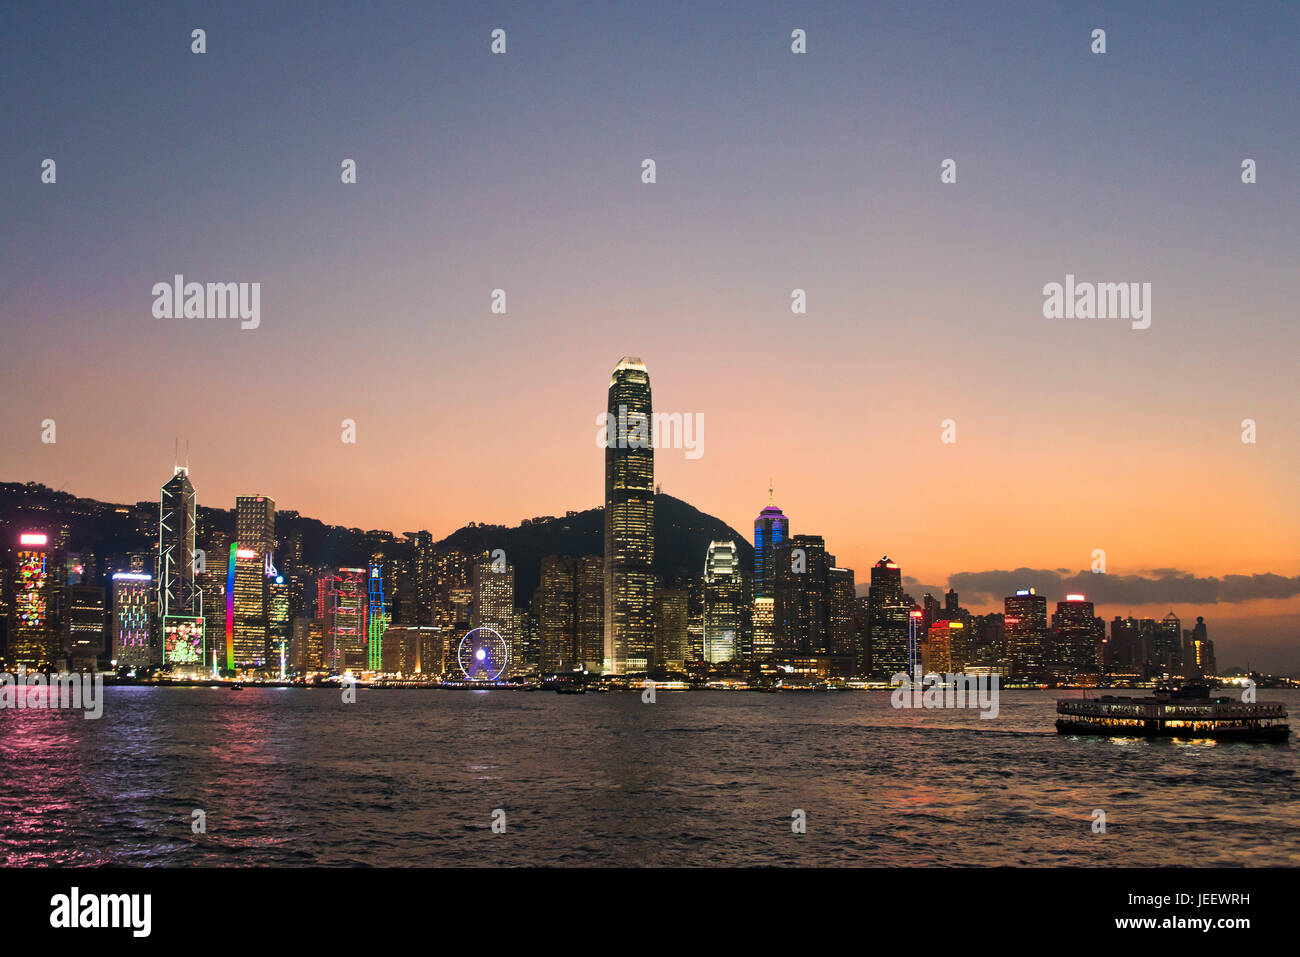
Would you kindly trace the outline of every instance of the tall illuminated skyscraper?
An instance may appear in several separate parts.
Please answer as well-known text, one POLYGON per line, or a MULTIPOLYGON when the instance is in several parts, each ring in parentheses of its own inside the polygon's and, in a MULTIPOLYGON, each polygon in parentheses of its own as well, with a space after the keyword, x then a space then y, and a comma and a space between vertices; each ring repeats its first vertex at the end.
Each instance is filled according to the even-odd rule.
POLYGON ((870 673, 878 678, 888 678, 895 674, 909 672, 909 620, 912 604, 903 591, 901 567, 886 555, 872 567, 867 606, 870 673))
POLYGON ((814 535, 797 535, 775 548, 773 641, 777 663, 789 664, 795 659, 805 659, 811 656, 826 656, 829 650, 828 571, 830 565, 823 537, 814 535))
POLYGON ((533 609, 538 618, 539 651, 539 667, 542 673, 572 671, 577 661, 576 588, 576 561, 569 556, 547 556, 541 559, 540 581, 534 600, 533 609))
POLYGON ((1081 594, 1066 595, 1065 601, 1058 602, 1056 611, 1052 618, 1052 633, 1051 652, 1048 658, 1049 663, 1059 675, 1068 677, 1098 673, 1098 653, 1097 620, 1094 615, 1094 605, 1081 594))
POLYGON ((578 558, 575 571, 576 593, 576 604, 575 613, 577 636, 575 665, 581 665, 591 672, 602 669, 604 650, 604 562, 602 556, 591 555, 578 558))
POLYGON ((774 610, 774 599, 770 597, 756 597, 752 600, 752 632, 753 662, 761 665, 771 663, 774 651, 773 632, 774 610))
POLYGON ((166 667, 198 671, 206 665, 203 595, 197 583, 196 554, 196 495, 186 467, 176 466, 172 477, 161 489, 160 505, 157 598, 158 612, 163 632, 163 662, 166 667))
POLYGON ((268 623, 268 637, 266 653, 268 666, 278 671, 283 658, 287 667, 287 655, 291 632, 290 607, 290 586, 284 575, 277 574, 266 580, 268 623))
POLYGON ((742 660, 743 639, 748 635, 748 624, 745 620, 746 605, 744 584, 735 543, 731 541, 712 541, 708 547, 704 571, 704 659, 711 663, 742 660))
POLYGON ((774 594, 773 567, 775 548, 789 538, 789 523, 780 508, 775 506, 772 499, 773 492, 769 489, 769 505, 763 509, 755 520, 754 531, 754 549, 753 594, 755 598, 771 598, 774 594))
POLYGON ((382 671, 383 656, 382 651, 383 637, 388 623, 382 583, 382 569, 379 564, 371 563, 368 572, 368 602, 367 659, 368 671, 382 671))
POLYGON ((9 651, 11 662, 30 668, 44 667, 53 663, 56 652, 53 593, 55 582, 49 556, 49 543, 47 534, 31 532, 20 534, 13 582, 14 612, 9 651))
POLYGON ((475 627, 487 627, 498 633, 506 643, 509 653, 509 673, 514 674, 523 667, 524 657, 515 625, 514 602, 514 566, 506 561, 503 552, 484 551, 474 565, 472 573, 473 603, 471 624, 475 627))
POLYGON ((1047 625, 1046 596, 1037 595, 1033 588, 1019 589, 1013 596, 1007 596, 1004 601, 1006 653, 1014 673, 1024 675, 1032 675, 1040 673, 1046 665, 1047 649, 1047 625))
POLYGON ((234 664, 236 668, 259 668, 266 666, 268 630, 267 562, 275 545, 275 504, 273 499, 263 496, 239 496, 236 501, 236 558, 233 603, 233 644, 234 664))
POLYGON ((639 358, 623 357, 611 376, 608 395, 605 459, 604 563, 604 671, 619 674, 648 670, 652 663, 654 643, 654 450, 652 444, 652 400, 648 372, 639 358))
POLYGON ((155 663, 152 652, 153 638, 152 615, 154 595, 153 576, 146 573, 123 573, 112 575, 113 595, 113 641, 112 656, 118 668, 147 668, 155 663))
POLYGON ((349 671, 358 673, 366 669, 368 663, 367 624, 369 603, 366 570, 357 568, 339 568, 338 573, 318 579, 317 617, 324 622, 322 655, 330 670, 343 674, 349 671))
POLYGON ((855 668, 859 655, 856 610, 856 593, 855 574, 852 569, 832 567, 827 569, 827 611, 830 631, 828 649, 831 654, 850 659, 854 664, 846 666, 851 670, 855 668))
POLYGON ((158 602, 160 615, 165 619, 169 616, 198 616, 202 614, 202 597, 195 580, 196 494, 185 467, 176 467, 173 476, 161 489, 159 535, 158 602))
POLYGON ((1159 672, 1165 675, 1180 675, 1182 667, 1182 634, 1181 621, 1172 610, 1156 625, 1153 644, 1153 656, 1159 672))

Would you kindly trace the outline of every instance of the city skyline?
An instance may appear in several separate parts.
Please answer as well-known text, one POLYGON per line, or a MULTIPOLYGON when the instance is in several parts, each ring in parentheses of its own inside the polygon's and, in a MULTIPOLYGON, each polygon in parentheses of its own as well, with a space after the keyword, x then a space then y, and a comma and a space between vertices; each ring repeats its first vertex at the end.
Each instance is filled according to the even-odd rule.
MULTIPOLYGON (((240 587, 247 589, 248 585, 237 572, 243 568, 249 581, 260 581, 265 572, 268 578, 274 575, 274 567, 270 564, 277 541, 274 534, 276 509, 272 496, 236 496, 235 507, 229 511, 234 517, 237 529, 244 529, 235 536, 245 540, 236 552, 234 542, 231 546, 232 566, 229 571, 231 585, 237 600, 240 587), (246 547, 247 541, 254 541, 255 547, 246 547)), ((238 614, 233 619, 228 616, 226 630, 227 662, 237 660, 244 666, 255 666, 269 663, 271 647, 267 642, 269 605, 262 604, 270 601, 270 595, 259 590, 257 600, 248 599, 242 602, 254 619, 251 625, 240 619, 238 614), (249 637, 245 639, 242 653, 233 657, 232 621, 241 621, 240 627, 248 631, 249 637), (266 649, 267 655, 260 655, 260 649, 266 649)), ((925 606, 926 625, 938 616, 939 596, 943 596, 948 611, 955 611, 957 596, 953 581, 944 586, 924 586, 911 575, 902 576, 898 566, 887 555, 872 566, 870 581, 860 574, 855 594, 859 601, 867 603, 871 585, 876 581, 876 573, 887 565, 896 580, 893 590, 898 592, 897 599, 901 601, 902 593, 906 591, 917 607, 925 606), (936 613, 931 615, 931 605, 936 613)), ((790 549, 797 546, 808 546, 821 556, 814 564, 820 562, 822 579, 826 580, 831 573, 838 572, 846 574, 850 586, 853 581, 854 570, 828 567, 834 556, 830 555, 823 536, 791 533, 789 517, 781 513, 769 488, 769 499, 755 523, 755 540, 761 531, 770 531, 771 516, 780 514, 782 535, 789 536, 784 548, 776 552, 782 559, 777 568, 783 570, 789 559, 790 549)), ((1003 607, 1010 609, 1012 602, 1025 600, 1013 596, 1032 595, 1037 591, 1033 584, 1035 573, 1022 569, 1018 571, 1004 571, 988 573, 994 576, 1000 576, 1012 583, 1003 589, 1005 596, 993 596, 987 601, 966 602, 975 613, 1000 613, 1003 607)), ((190 480, 188 467, 173 468, 173 477, 163 487, 163 495, 160 507, 160 526, 165 534, 169 523, 175 521, 177 506, 168 504, 172 497, 168 494, 171 489, 183 490, 184 500, 183 511, 190 513, 188 539, 194 541, 193 520, 192 516, 198 497, 190 480)), ((1178 600, 1157 602, 1146 606, 1130 604, 1125 610, 1120 604, 1100 600, 1096 602, 1098 623, 1103 623, 1112 617, 1116 620, 1147 619, 1153 621, 1166 616, 1144 612, 1144 607, 1155 608, 1170 604, 1168 615, 1172 617, 1176 615, 1173 605, 1179 604, 1178 600)), ((486 620, 495 628, 508 635, 511 627, 503 610, 484 617, 478 609, 477 575, 488 572, 489 562, 486 555, 474 563, 476 604, 475 621, 486 620)), ((1045 591, 1036 601, 1064 599, 1062 603, 1086 601, 1090 608, 1095 603, 1082 594, 1067 594, 1070 585, 1062 583, 1045 591)), ((112 576, 115 590, 122 587, 139 588, 138 581, 149 579, 148 590, 156 587, 150 575, 119 574, 112 576)), ((713 565, 715 551, 719 546, 732 547, 732 542, 714 542, 710 544, 703 563, 706 595, 710 586, 710 569, 713 565)), ((705 614, 704 661, 722 661, 725 657, 710 652, 709 617, 705 614)), ((606 670, 615 673, 638 669, 643 666, 639 660, 634 668, 618 662, 611 667, 608 652, 604 664, 606 670)), ((158 556, 161 568, 165 566, 170 549, 168 540, 160 537, 158 541, 158 556)), ((616 378, 619 371, 634 368, 640 373, 644 373, 644 364, 624 358, 616 370, 616 378)), ((209 616, 209 639, 219 641, 219 635, 213 629, 220 629, 220 621, 209 616)), ((1011 650, 1015 645, 1015 627, 1008 627, 1008 655, 1014 657, 1011 650)), ((616 397, 615 383, 611 380, 610 407, 614 410, 622 399, 616 397)), ((1228 640, 1223 647, 1232 655, 1241 656, 1230 634, 1228 640)), ((157 596, 160 603, 166 592, 166 574, 156 583, 160 588, 157 596)), ((1215 617, 1216 635, 1221 641, 1224 637, 1224 631, 1220 626, 1224 619, 1215 617)), ((529 605, 528 596, 515 595, 515 605, 519 607, 529 605)), ((1103 575, 1084 582, 1100 586, 1105 585, 1107 576, 1103 575)), ((753 575, 757 577, 761 552, 756 548, 753 575)), ((1189 601, 1197 613, 1206 608, 1206 603, 1189 601)), ((426 531, 400 533, 390 529, 399 539, 403 534, 425 536, 426 531)), ((117 610, 118 601, 113 602, 115 628, 120 628, 117 610)), ((656 596, 662 586, 654 584, 653 573, 649 580, 656 596)), ((1250 661, 1240 662, 1233 658, 1233 667, 1241 667, 1250 661)), ((744 639, 732 635, 738 649, 744 639)), ((503 567, 513 580, 513 570, 507 565, 503 567)), ((1198 627, 1202 629, 1203 616, 1197 614, 1198 627)), ((216 533, 215 541, 224 542, 223 535, 216 533)), ((362 569, 339 569, 340 572, 354 571, 360 573, 362 569)), ((747 577, 745 583, 747 590, 754 579, 747 577)), ((645 383, 647 410, 649 382, 645 383)), ((652 625, 651 646, 656 641, 652 625)), ((1046 610, 1041 613, 1045 624, 1046 610)), ((225 571, 219 573, 219 577, 225 578, 225 571)), ((582 559, 581 555, 566 560, 582 559)), ((588 556, 599 561, 601 556, 588 556)), ((40 522, 32 522, 32 526, 37 527, 40 522)), ((1088 593, 1095 595, 1097 590, 1093 589, 1088 593)), ((497 598, 498 603, 507 599, 497 598)), ((615 451, 612 446, 607 452, 615 451)), ((228 607, 236 608, 238 603, 228 607)))
MULTIPOLYGON (((179 438, 189 441, 205 502, 267 489, 301 512, 363 528, 428 529, 441 536, 471 520, 510 524, 604 500, 591 383, 619 355, 642 356, 655 380, 656 406, 707 422, 703 455, 657 455, 654 479, 666 490, 746 534, 771 480, 794 531, 816 534, 860 578, 882 554, 894 555, 921 586, 995 595, 1022 567, 1046 581, 1088 569, 1103 548, 1112 584, 1124 576, 1278 575, 1209 614, 1257 646, 1287 650, 1300 637, 1300 471, 1293 356, 1300 351, 1290 278, 1300 219, 1291 131, 1298 125, 1287 38, 1296 12, 1284 6, 1247 16, 1204 3, 1175 30, 1155 11, 1102 3, 1087 17, 1016 7, 864 10, 846 2, 810 11, 759 5, 743 24, 722 10, 499 11, 444 16, 419 4, 396 4, 383 22, 338 7, 306 31, 296 17, 245 5, 203 11, 211 48, 190 53, 189 23, 89 6, 5 12, 11 77, 38 77, 0 107, 16 134, 0 162, 0 190, 13 227, 3 237, 1 377, 30 383, 35 370, 59 388, 14 388, 0 412, 5 474, 109 501, 138 501, 179 438), (1044 318, 1042 288, 1067 276, 1152 283, 1152 325, 1044 318), (150 289, 175 277, 261 283, 261 323, 155 318, 150 289), (499 12, 512 39, 508 55, 491 55, 485 38, 499 12), (1105 56, 1089 50, 1088 31, 1103 24, 1111 41, 1105 56), (173 149, 166 157, 146 147, 165 123, 173 149), (807 30, 807 55, 792 55, 789 31, 807 30), (502 431, 520 396, 527 427, 502 431), (791 290, 806 291, 807 313, 791 314, 791 290), (358 180, 340 183, 339 164, 354 159, 358 180), (1258 181, 1241 182, 1241 161, 1258 163, 1258 181), (58 162, 57 182, 44 184, 40 162, 58 162), (653 157, 659 176, 642 183, 642 160, 653 157), (504 315, 492 313, 493 290, 508 296, 504 315), (339 442, 345 419, 355 424, 355 444, 339 442), (45 420, 57 422, 57 442, 42 442, 45 420), (188 395, 186 402, 147 403, 147 396, 188 395), (943 162, 956 161, 952 184, 940 179, 943 162), (1242 441, 1245 420, 1257 425, 1254 443, 1242 441)), ((1159 587, 1192 601, 1215 588, 1175 576, 1159 587)), ((1175 599, 1107 606, 1160 616, 1175 599)))

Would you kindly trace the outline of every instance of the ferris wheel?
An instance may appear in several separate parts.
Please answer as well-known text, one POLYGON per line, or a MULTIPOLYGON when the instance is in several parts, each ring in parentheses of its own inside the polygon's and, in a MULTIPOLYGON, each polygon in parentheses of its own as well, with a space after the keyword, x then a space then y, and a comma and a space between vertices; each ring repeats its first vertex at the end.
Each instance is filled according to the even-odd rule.
POLYGON ((503 674, 508 663, 508 646, 500 634, 491 628, 481 626, 471 630, 462 638, 458 648, 457 657, 459 666, 466 678, 470 680, 495 681, 503 674))

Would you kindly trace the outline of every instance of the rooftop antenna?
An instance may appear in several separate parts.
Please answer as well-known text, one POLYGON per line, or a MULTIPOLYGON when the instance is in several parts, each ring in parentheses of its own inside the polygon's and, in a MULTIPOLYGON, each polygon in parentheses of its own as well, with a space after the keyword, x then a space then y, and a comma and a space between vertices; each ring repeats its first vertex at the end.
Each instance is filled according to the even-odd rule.
POLYGON ((187 438, 186 455, 186 464, 185 469, 187 476, 189 471, 189 441, 187 438))
POLYGON ((769 482, 769 506, 774 505, 774 484, 772 479, 770 477, 769 482))

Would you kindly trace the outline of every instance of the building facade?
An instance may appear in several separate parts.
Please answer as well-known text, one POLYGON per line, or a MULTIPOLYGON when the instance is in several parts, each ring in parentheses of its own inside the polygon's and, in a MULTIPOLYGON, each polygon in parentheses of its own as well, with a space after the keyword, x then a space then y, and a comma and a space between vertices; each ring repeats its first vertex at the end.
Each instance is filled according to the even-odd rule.
POLYGON ((651 386, 645 365, 638 359, 626 356, 617 364, 609 383, 605 435, 604 585, 604 640, 603 671, 614 674, 646 671, 652 664, 654 640, 654 527, 655 501, 651 386))

